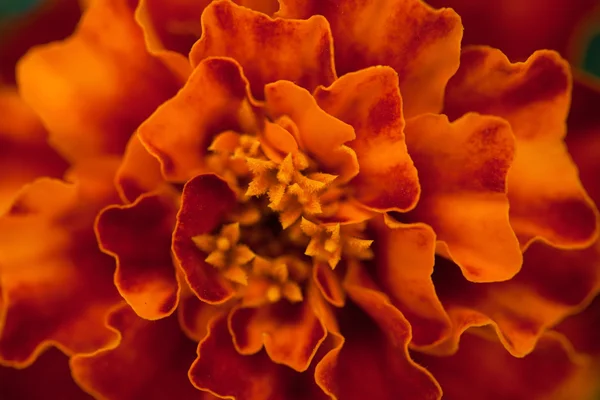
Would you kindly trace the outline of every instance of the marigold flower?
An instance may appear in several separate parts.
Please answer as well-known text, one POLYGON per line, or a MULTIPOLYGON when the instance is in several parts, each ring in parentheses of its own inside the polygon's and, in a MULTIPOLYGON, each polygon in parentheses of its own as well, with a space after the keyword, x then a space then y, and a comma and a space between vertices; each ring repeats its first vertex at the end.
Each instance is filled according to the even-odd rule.
MULTIPOLYGON (((576 316, 600 291, 599 213, 581 182, 564 142, 572 85, 569 65, 555 51, 539 50, 522 63, 511 63, 500 51, 484 46, 461 47, 461 18, 451 9, 436 10, 419 0, 350 1, 246 0, 229 1, 95 0, 82 2, 84 13, 70 38, 31 49, 17 65, 17 86, 0 99, 1 112, 14 114, 0 133, 17 146, 1 159, 12 166, 16 157, 33 157, 22 173, 1 179, 0 239, 0 364, 22 368, 35 379, 46 364, 64 366, 65 360, 52 346, 66 355, 75 384, 94 398, 342 399, 537 398, 567 399, 591 397, 598 363, 576 316)), ((55 393, 69 393, 77 388, 66 379, 55 393)), ((2 368, 0 377, 15 374, 2 368)))

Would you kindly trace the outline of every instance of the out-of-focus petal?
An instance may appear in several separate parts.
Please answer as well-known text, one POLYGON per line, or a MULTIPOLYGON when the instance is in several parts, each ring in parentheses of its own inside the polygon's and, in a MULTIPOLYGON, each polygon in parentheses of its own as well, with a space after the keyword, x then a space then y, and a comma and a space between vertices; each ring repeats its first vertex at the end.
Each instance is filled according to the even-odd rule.
POLYGON ((407 211, 415 206, 420 193, 417 171, 407 151, 403 129, 405 125, 402 108, 402 100, 399 90, 397 73, 389 67, 372 67, 361 71, 344 75, 328 88, 318 88, 315 93, 316 102, 323 110, 353 127, 357 138, 347 144, 356 152, 361 171, 350 183, 357 199, 367 206, 382 211, 407 211))
POLYGON ((457 354, 449 357, 437 357, 414 353, 414 358, 434 375, 444 390, 444 399, 453 400, 474 399, 506 400, 528 400, 535 399, 564 400, 579 399, 592 400, 591 391, 595 383, 594 372, 583 360, 576 358, 567 343, 553 335, 547 335, 541 338, 535 350, 524 358, 517 358, 506 351, 496 338, 490 338, 472 333, 464 334, 457 354))
POLYGON ((451 9, 434 10, 420 0, 374 0, 341 2, 316 0, 280 0, 281 8, 277 15, 289 18, 307 18, 312 15, 323 15, 330 22, 335 44, 335 59, 337 71, 340 76, 350 72, 377 65, 387 65, 395 69, 399 76, 400 88, 404 101, 404 112, 407 119, 422 113, 442 111, 444 91, 448 80, 458 69, 462 34, 462 27, 459 16, 451 9))
POLYGON ((298 129, 297 139, 300 147, 317 160, 323 171, 338 175, 338 181, 345 182, 358 174, 358 164, 356 154, 348 147, 344 143, 354 139, 356 134, 351 126, 330 115, 320 108, 316 101, 307 90, 288 81, 279 81, 266 86, 265 91, 267 109, 270 117, 274 119, 287 115, 296 125, 298 129))
POLYGON ((345 293, 342 287, 339 276, 327 263, 320 262, 313 265, 313 281, 325 300, 326 300, 331 304, 338 307, 343 307, 345 303, 345 293))
POLYGON ((233 345, 226 318, 212 320, 209 326, 209 334, 200 344, 198 348, 198 357, 190 369, 189 374, 191 381, 197 388, 224 397, 240 400, 296 400, 313 399, 318 400, 326 398, 315 383, 313 375, 309 373, 299 373, 286 366, 279 365, 273 362, 264 351, 251 355, 242 355, 238 353, 233 345))
POLYGON ((440 399, 441 390, 430 374, 423 368, 415 364, 409 356, 407 346, 411 339, 410 325, 400 312, 391 304, 385 295, 374 289, 368 288, 371 284, 365 282, 364 272, 356 268, 345 280, 345 287, 352 302, 347 304, 337 315, 344 340, 342 347, 333 350, 323 358, 316 368, 315 378, 317 382, 328 394, 340 399, 357 399, 390 400, 402 398, 413 399, 440 399), (357 305, 365 311, 360 310, 357 305))
POLYGON ((176 196, 169 192, 148 193, 137 199, 133 204, 109 206, 99 214, 96 225, 96 230, 100 249, 116 259, 115 285, 125 300, 140 317, 152 320, 162 318, 172 313, 178 304, 179 288, 171 255, 171 240, 178 204, 176 196))
POLYGON ((216 269, 205 261, 207 254, 203 253, 192 241, 192 237, 210 232, 224 221, 225 216, 233 209, 236 203, 236 197, 226 183, 214 175, 200 175, 189 181, 184 187, 181 207, 177 216, 177 221, 175 231, 173 235, 173 251, 176 259, 184 272, 187 283, 198 298, 208 303, 215 304, 224 303, 232 297, 235 292, 229 281, 222 277, 216 269))
POLYGON ((598 339, 598 332, 600 332, 600 296, 597 296, 583 311, 567 318, 560 323, 555 329, 565 335, 573 345, 576 351, 592 356, 596 357, 596 359, 600 358, 600 342, 598 339))
POLYGON ((24 184, 28 183, 41 176, 60 177, 66 169, 67 165, 46 142, 47 133, 38 118, 33 112, 22 100, 14 89, 0 86, 0 170, 4 172, 0 176, 0 214, 4 213, 9 207, 18 191, 24 184))
POLYGON ((311 309, 308 300, 293 304, 284 300, 272 305, 255 308, 236 307, 230 314, 228 323, 236 349, 242 354, 255 354, 261 350, 264 344, 265 351, 274 363, 286 365, 299 372, 307 370, 321 343, 325 340, 327 333, 323 325, 311 309))
POLYGON ((157 106, 176 93, 181 84, 180 79, 159 60, 147 52, 141 30, 134 21, 131 1, 111 0, 98 0, 91 3, 76 31, 69 39, 31 50, 18 64, 17 78, 22 96, 40 117, 50 134, 50 141, 61 155, 71 161, 80 160, 101 154, 121 154, 129 138, 141 122, 149 116, 157 106), (106 25, 106 21, 110 21, 110 30, 106 25))
POLYGON ((44 348, 53 343, 67 353, 92 351, 115 340, 115 334, 104 326, 105 316, 109 309, 122 301, 113 285, 114 262, 99 250, 92 227, 97 212, 107 204, 118 201, 112 182, 116 162, 101 163, 91 162, 70 175, 76 184, 48 179, 41 179, 24 188, 9 211, 0 220, 0 282, 3 297, 0 318, 0 359, 5 363, 21 366, 29 365, 44 348))
POLYGON ((436 293, 431 277, 434 265, 436 236, 431 227, 424 224, 401 224, 386 216, 373 220, 370 225, 374 232, 375 270, 374 274, 378 284, 390 297, 392 304, 398 308, 410 323, 412 331, 412 346, 420 347, 431 345, 445 338, 450 329, 450 321, 436 293))
POLYGON ((202 398, 202 394, 193 387, 188 378, 187 372, 194 359, 195 343, 186 337, 180 329, 175 315, 159 321, 148 321, 140 318, 126 305, 113 311, 108 320, 109 326, 119 333, 121 339, 118 344, 92 353, 73 356, 70 363, 74 378, 81 387, 96 398, 116 400, 145 399, 161 399, 170 398, 183 399, 202 398))
POLYGON ((421 198, 415 210, 409 214, 411 221, 424 222, 432 226, 442 244, 443 248, 461 268, 466 278, 472 281, 485 282, 509 279, 517 273, 522 263, 522 257, 518 242, 509 223, 506 177, 514 155, 514 140, 509 124, 501 118, 469 114, 452 123, 443 115, 425 115, 409 120, 406 129, 407 146, 418 170, 422 191, 421 198))
POLYGON ((50 392, 54 398, 78 400, 91 400, 92 398, 78 387, 72 378, 68 363, 68 358, 56 348, 50 348, 38 357, 38 358, 30 367, 23 369, 17 369, 9 367, 0 367, 0 393, 3 399, 10 400, 47 400, 50 392))
POLYGON ((508 178, 508 194, 510 202, 510 221, 524 248, 536 238, 540 238, 554 245, 562 247, 584 247, 591 244, 598 233, 597 212, 578 179, 576 166, 571 159, 563 142, 572 84, 568 64, 556 53, 549 51, 537 51, 524 63, 512 64, 500 51, 485 47, 473 47, 463 51, 459 70, 449 83, 446 95, 445 111, 452 120, 470 111, 499 116, 506 119, 510 124, 518 142, 516 156, 508 178))
POLYGON ((208 333, 208 323, 213 319, 217 317, 224 316, 231 308, 232 304, 235 300, 221 304, 211 304, 201 301, 191 290, 185 282, 181 282, 182 288, 180 301, 177 310, 178 319, 182 330, 191 339, 198 342, 205 338, 208 333))
POLYGON ((242 73, 240 66, 234 60, 222 58, 211 58, 205 60, 196 67, 190 78, 180 92, 173 98, 163 104, 139 129, 140 140, 160 161, 163 174, 171 180, 183 182, 204 171, 203 156, 208 152, 208 148, 215 135, 227 130, 242 132, 253 129, 256 122, 248 89, 248 83, 242 73))
MULTIPOLYGON (((482 316, 489 318, 497 327, 502 342, 509 351, 516 356, 520 357, 532 351, 543 332, 569 315, 577 312, 600 291, 600 247, 596 246, 583 250, 561 250, 536 242, 525 251, 523 269, 510 281, 485 284, 467 282, 461 275, 456 267, 438 260, 433 277, 439 295, 452 320, 454 331, 460 333, 473 324, 479 325, 482 316)), ((453 341, 457 343, 459 335, 454 335, 453 341)))
POLYGON ((257 99, 264 99, 263 89, 266 84, 280 80, 289 80, 310 91, 321 85, 329 85, 335 80, 335 71, 333 61, 333 43, 328 23, 323 16, 315 16, 305 20, 273 19, 261 13, 236 5, 229 1, 217 0, 207 7, 202 17, 203 34, 201 38, 193 47, 190 54, 192 65, 196 66, 204 59, 211 56, 230 57, 239 62, 249 80, 252 93, 257 99))

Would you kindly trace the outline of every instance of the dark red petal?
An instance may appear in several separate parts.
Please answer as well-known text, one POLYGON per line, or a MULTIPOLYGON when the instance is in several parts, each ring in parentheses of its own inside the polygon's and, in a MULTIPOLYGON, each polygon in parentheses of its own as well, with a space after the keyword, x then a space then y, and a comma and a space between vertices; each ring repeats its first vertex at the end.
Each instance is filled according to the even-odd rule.
POLYGON ((321 85, 327 86, 335 80, 335 72, 333 62, 333 46, 328 22, 321 16, 316 16, 306 20, 295 20, 273 19, 265 15, 237 5, 229 1, 217 0, 207 7, 202 16, 203 34, 201 38, 193 47, 190 53, 191 64, 195 66, 210 56, 230 57, 239 62, 248 78, 253 96, 259 99, 264 99, 264 85, 280 80, 289 80, 310 91, 321 85))
POLYGON ((299 373, 285 366, 279 365, 273 362, 264 351, 251 355, 242 355, 237 352, 233 344, 228 328, 226 317, 212 321, 209 327, 209 334, 200 344, 198 348, 198 357, 192 366, 189 372, 190 379, 197 388, 224 397, 240 400, 299 400, 312 399, 319 400, 325 397, 314 381, 313 375, 307 372, 299 373))
POLYGON ((402 110, 402 99, 399 91, 397 74, 393 69, 385 67, 374 67, 344 75, 328 88, 319 87, 314 94, 318 104, 323 110, 353 127, 357 138, 346 144, 356 152, 360 168, 359 173, 350 183, 358 200, 369 207, 382 211, 407 211, 415 206, 420 193, 417 171, 407 151, 404 134, 404 120, 402 110))
POLYGON ((168 398, 183 399, 202 398, 200 393, 193 387, 188 378, 187 372, 194 359, 195 343, 186 337, 180 329, 175 315, 158 321, 149 321, 139 318, 127 305, 116 310, 109 316, 108 324, 120 334, 122 340, 117 344, 88 355, 75 355, 71 360, 73 375, 78 384, 96 398, 100 397, 115 400, 148 399, 164 399, 168 398))
POLYGON ((600 295, 597 295, 589 305, 581 312, 567 318, 560 323, 555 329, 559 332, 563 333, 573 345, 576 351, 595 357, 598 360, 600 360, 600 342, 598 339, 598 332, 600 332, 600 295))
POLYGON ((208 333, 208 325, 209 321, 217 317, 223 316, 227 314, 231 308, 232 304, 235 300, 221 304, 210 304, 202 301, 191 291, 186 282, 182 282, 182 292, 177 312, 180 327, 189 338, 197 342, 202 341, 208 333))
POLYGON ((184 273, 186 279, 191 289, 199 299, 212 304, 223 303, 231 298, 235 292, 229 282, 223 278, 215 268, 204 261, 207 256, 192 242, 192 237, 210 232, 223 222, 225 216, 236 206, 236 197, 226 183, 214 175, 200 175, 189 181, 185 186, 183 191, 181 207, 177 216, 177 222, 173 238, 173 252, 184 273))
POLYGON ((177 306, 179 294, 179 287, 171 254, 171 240, 179 200, 174 193, 164 192, 155 194, 147 194, 140 197, 132 204, 122 206, 114 205, 103 210, 97 218, 96 230, 100 248, 116 259, 115 285, 123 297, 140 317, 152 320, 162 318, 172 313, 177 306))

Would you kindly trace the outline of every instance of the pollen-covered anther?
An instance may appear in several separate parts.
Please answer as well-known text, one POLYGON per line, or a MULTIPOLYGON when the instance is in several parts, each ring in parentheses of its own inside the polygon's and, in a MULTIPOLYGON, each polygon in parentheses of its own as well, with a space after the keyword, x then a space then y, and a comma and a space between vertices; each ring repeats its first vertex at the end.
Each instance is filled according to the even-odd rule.
POLYGON ((205 234, 192 237, 192 240, 199 249, 209 255, 204 259, 207 263, 220 270, 225 278, 233 282, 246 285, 248 280, 248 273, 247 275, 248 264, 255 258, 255 254, 248 246, 239 243, 240 235, 240 230, 239 223, 231 223, 223 226, 218 235, 205 234))
POLYGON ((255 276, 269 279, 271 283, 265 292, 265 296, 269 302, 274 303, 283 298, 293 303, 303 301, 303 296, 302 291, 298 283, 290 278, 290 272, 288 266, 289 261, 284 258, 279 258, 271 260, 261 257, 256 257, 253 262, 252 273, 255 276))
POLYGON ((329 266, 333 269, 335 268, 343 256, 363 260, 373 258, 373 253, 370 247, 373 241, 353 236, 355 229, 350 226, 343 226, 339 224, 334 224, 328 225, 315 223, 304 218, 302 218, 300 225, 301 229, 310 239, 309 243, 306 248, 305 254, 318 261, 327 262, 329 266))

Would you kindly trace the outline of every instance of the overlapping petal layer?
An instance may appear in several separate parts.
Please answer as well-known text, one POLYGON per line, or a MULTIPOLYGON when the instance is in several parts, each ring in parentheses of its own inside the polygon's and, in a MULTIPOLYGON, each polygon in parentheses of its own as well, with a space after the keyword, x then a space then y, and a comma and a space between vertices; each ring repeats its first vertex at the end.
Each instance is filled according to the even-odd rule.
POLYGON ((281 7, 277 15, 287 18, 307 18, 312 15, 324 15, 329 22, 335 43, 335 58, 337 73, 341 75, 371 66, 386 65, 396 70, 399 76, 400 86, 404 101, 404 111, 406 118, 429 112, 441 112, 444 90, 448 80, 456 71, 459 65, 460 43, 462 35, 462 27, 459 16, 452 9, 434 10, 419 0, 376 0, 339 2, 315 0, 280 0, 281 7))
POLYGON ((472 281, 485 282, 507 280, 517 273, 523 261, 517 240, 509 223, 508 206, 506 195, 506 178, 514 153, 514 139, 508 122, 496 117, 484 116, 471 113, 452 123, 443 115, 425 115, 409 120, 405 131, 408 148, 417 168, 422 189, 421 198, 416 208, 409 215, 410 221, 427 223, 433 227, 443 252, 448 253, 461 268, 466 278, 472 281))
POLYGON ((152 320, 162 318, 172 313, 178 304, 179 286, 175 274, 175 268, 171 255, 171 238, 178 206, 176 195, 170 192, 165 191, 156 193, 149 193, 138 198, 134 203, 122 206, 116 205, 107 207, 99 214, 96 225, 96 230, 100 248, 106 253, 114 257, 116 261, 116 268, 114 282, 121 295, 140 317, 152 320))
POLYGON ((141 30, 134 21, 132 3, 118 0, 92 1, 76 31, 69 39, 30 51, 18 64, 17 78, 22 96, 40 117, 50 134, 50 141, 61 155, 70 161, 81 160, 94 155, 122 153, 130 136, 144 119, 148 117, 155 108, 174 94, 181 84, 181 78, 169 70, 163 62, 149 54, 145 46, 141 30), (110 29, 106 29, 106 21, 110 21, 110 29))
POLYGON ((449 82, 445 100, 445 111, 452 120, 472 111, 500 116, 510 122, 517 141, 517 154, 508 179, 511 224, 515 230, 523 248, 536 238, 541 238, 556 246, 583 247, 590 245, 598 233, 597 211, 582 187, 577 176, 577 170, 566 150, 563 140, 566 132, 565 122, 569 106, 571 79, 568 64, 555 53, 548 51, 538 51, 524 63, 511 64, 501 52, 487 47, 474 47, 463 50, 460 69, 449 82))
POLYGON ((93 222, 99 210, 108 203, 116 202, 118 198, 112 185, 112 177, 116 167, 112 160, 83 164, 68 177, 76 183, 69 183, 48 179, 41 179, 24 188, 7 214, 0 219, 0 284, 3 296, 0 323, 2 330, 0 338, 0 358, 3 363, 22 366, 30 364, 41 350, 53 343, 68 353, 92 351, 115 341, 115 334, 104 327, 104 318, 108 309, 122 301, 112 283, 114 266, 109 257, 99 251, 93 229, 93 222))
POLYGON ((320 87, 314 92, 317 103, 329 114, 352 126, 356 134, 356 139, 347 144, 356 152, 360 168, 359 174, 350 184, 357 199, 367 206, 382 211, 406 211, 414 207, 420 194, 417 172, 407 151, 404 135, 404 119, 402 113, 402 99, 399 92, 397 72, 387 67, 372 67, 361 71, 347 74, 339 79, 329 88, 320 87))
POLYGON ((71 360, 71 368, 76 382, 96 398, 116 400, 127 400, 136 398, 153 399, 163 399, 167 398, 213 400, 213 396, 204 396, 196 390, 188 380, 187 372, 194 359, 195 343, 186 337, 180 329, 176 317, 172 316, 158 321, 149 321, 139 318, 127 305, 113 310, 108 319, 108 325, 122 337, 119 342, 90 354, 77 354, 71 360))

